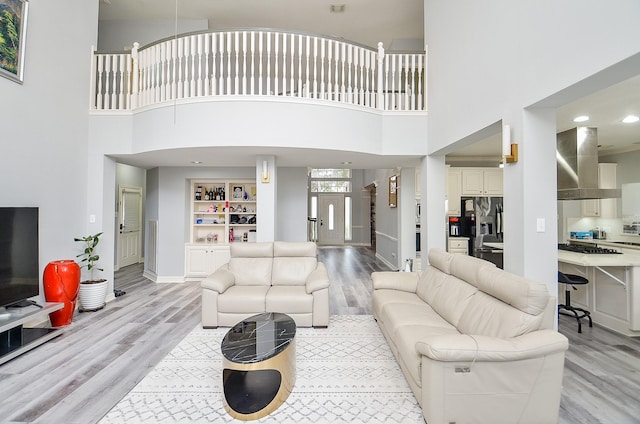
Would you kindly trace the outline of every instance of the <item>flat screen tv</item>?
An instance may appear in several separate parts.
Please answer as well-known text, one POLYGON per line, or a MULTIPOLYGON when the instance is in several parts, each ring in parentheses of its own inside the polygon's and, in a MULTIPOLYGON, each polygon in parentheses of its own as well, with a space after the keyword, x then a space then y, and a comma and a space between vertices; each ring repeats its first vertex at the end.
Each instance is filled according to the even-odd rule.
POLYGON ((0 207, 0 306, 19 304, 24 300, 39 294, 39 211, 37 207, 0 207))

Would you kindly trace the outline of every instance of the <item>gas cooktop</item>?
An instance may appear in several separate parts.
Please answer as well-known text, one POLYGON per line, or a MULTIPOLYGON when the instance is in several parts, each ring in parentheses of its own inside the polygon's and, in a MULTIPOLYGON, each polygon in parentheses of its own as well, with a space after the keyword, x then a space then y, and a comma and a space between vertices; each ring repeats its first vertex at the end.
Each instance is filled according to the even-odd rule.
POLYGON ((619 254, 623 253, 611 248, 605 248, 597 246, 576 245, 572 244, 558 244, 558 249, 561 250, 567 251, 584 254, 619 254))

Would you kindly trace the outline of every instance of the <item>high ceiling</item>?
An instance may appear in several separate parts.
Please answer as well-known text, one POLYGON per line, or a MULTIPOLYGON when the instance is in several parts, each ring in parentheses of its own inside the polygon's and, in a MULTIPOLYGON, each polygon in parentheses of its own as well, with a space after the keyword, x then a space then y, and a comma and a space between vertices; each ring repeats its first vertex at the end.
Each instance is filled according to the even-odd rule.
MULTIPOLYGON (((278 28, 327 35, 374 47, 381 41, 388 50, 423 47, 423 0, 261 0, 100 0, 99 20, 161 20, 208 19, 209 29, 250 28, 278 28), (332 11, 332 6, 345 5, 342 12, 332 11)), ((640 149, 640 123, 624 124, 620 120, 628 114, 640 115, 640 77, 636 77, 559 108, 557 112, 557 128, 558 132, 580 125, 586 125, 598 128, 600 156, 640 149), (588 122, 577 124, 572 121, 578 114, 591 116, 588 122)), ((235 166, 255 166, 250 156, 225 149, 226 161, 220 150, 212 149, 195 152, 188 149, 167 151, 119 158, 123 162, 144 167, 177 165, 188 166, 195 153, 211 157, 212 165, 218 160, 228 164, 231 158, 235 166)), ((262 153, 276 155, 280 166, 337 166, 335 151, 316 151, 311 156, 305 149, 271 150, 262 153)), ((499 161, 502 135, 498 133, 448 156, 448 160, 463 163, 471 158, 482 158, 499 161)), ((341 161, 350 161, 353 168, 394 167, 408 158, 382 157, 345 152, 340 154, 341 161)))
POLYGON ((208 19, 210 29, 251 28, 265 28, 284 29, 337 37, 375 48, 378 42, 383 42, 385 49, 394 50, 405 50, 401 47, 407 44, 416 45, 423 49, 423 0, 224 0, 101 0, 99 12, 99 20, 174 20, 177 16, 179 20, 186 19, 208 19), (332 5, 344 5, 343 12, 332 12, 332 5))
MULTIPOLYGON (((621 120, 629 115, 640 116, 640 75, 587 96, 558 108, 556 112, 556 123, 557 133, 579 126, 586 126, 598 128, 599 156, 603 156, 640 150, 640 122, 626 124, 621 120), (574 118, 582 115, 589 116, 589 120, 581 123, 573 122, 574 118)), ((492 161, 496 163, 500 160, 501 150, 501 134, 498 133, 448 156, 448 162, 455 164, 463 164, 470 161, 474 157, 480 157, 488 163, 492 161)))

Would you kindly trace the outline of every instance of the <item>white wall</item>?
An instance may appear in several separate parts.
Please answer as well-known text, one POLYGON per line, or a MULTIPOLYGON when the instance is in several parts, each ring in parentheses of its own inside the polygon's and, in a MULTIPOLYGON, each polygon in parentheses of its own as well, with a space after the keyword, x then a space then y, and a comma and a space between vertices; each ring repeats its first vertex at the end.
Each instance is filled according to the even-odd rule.
MULTIPOLYGON (((98 51, 116 51, 130 50, 134 42, 138 42, 141 47, 158 40, 176 35, 176 22, 172 20, 143 21, 139 20, 100 20, 98 30, 98 51)), ((177 34, 206 30, 208 29, 208 22, 206 19, 200 20, 191 20, 179 19, 177 23, 177 34)))
POLYGON ((87 131, 88 89, 90 69, 89 52, 96 41, 98 2, 30 0, 26 42, 24 81, 22 85, 0 77, 0 120, 2 127, 0 138, 0 205, 5 206, 38 206, 40 210, 40 269, 44 268, 49 261, 61 259, 74 259, 82 248, 72 238, 87 235, 87 189, 96 189, 87 185, 87 131), (64 25, 70 18, 72 10, 73 25, 64 25))
POLYGON ((455 149, 456 142, 494 124, 502 122, 513 126, 512 140, 520 145, 520 161, 505 168, 505 212, 507 216, 505 236, 505 268, 548 284, 553 290, 556 278, 555 244, 557 240, 555 172, 540 172, 546 169, 555 171, 555 107, 640 72, 640 26, 636 25, 640 12, 640 3, 632 0, 601 1, 597 0, 533 1, 490 0, 482 2, 463 0, 452 2, 425 0, 425 37, 429 53, 428 91, 429 117, 429 152, 455 149), (544 219, 548 230, 542 234, 536 231, 536 219, 544 219))

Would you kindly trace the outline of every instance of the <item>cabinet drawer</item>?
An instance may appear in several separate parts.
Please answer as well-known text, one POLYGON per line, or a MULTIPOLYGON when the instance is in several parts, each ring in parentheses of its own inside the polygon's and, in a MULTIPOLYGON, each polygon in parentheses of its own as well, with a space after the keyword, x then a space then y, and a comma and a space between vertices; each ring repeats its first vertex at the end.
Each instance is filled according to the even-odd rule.
POLYGON ((454 239, 450 239, 449 242, 449 248, 452 249, 465 249, 466 251, 468 244, 468 240, 464 239, 460 240, 454 239))

